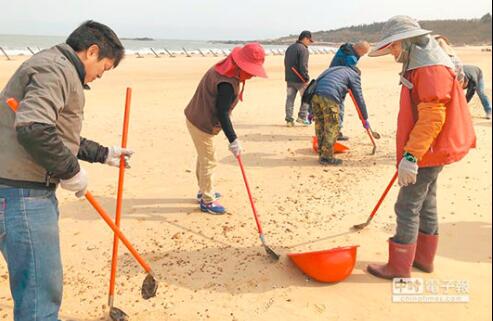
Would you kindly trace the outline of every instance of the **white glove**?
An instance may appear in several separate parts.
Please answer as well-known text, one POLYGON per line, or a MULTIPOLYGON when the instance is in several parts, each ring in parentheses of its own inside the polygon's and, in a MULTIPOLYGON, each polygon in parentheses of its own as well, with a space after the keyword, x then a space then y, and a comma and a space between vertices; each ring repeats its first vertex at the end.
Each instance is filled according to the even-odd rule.
POLYGON ((113 146, 108 148, 108 154, 105 163, 111 166, 118 167, 120 166, 120 160, 122 155, 124 155, 125 162, 125 166, 126 168, 130 168, 129 161, 130 158, 134 152, 133 151, 129 149, 123 148, 117 146, 113 146))
POLYGON ((417 179, 418 169, 419 169, 418 164, 410 161, 405 158, 402 158, 399 165, 398 172, 398 183, 401 187, 410 185, 411 184, 415 184, 417 179))
POLYGON ((60 180, 60 184, 62 188, 67 190, 69 191, 76 192, 75 195, 76 197, 80 198, 84 196, 86 192, 88 184, 88 177, 85 170, 82 168, 80 168, 80 171, 73 177, 69 179, 65 180, 60 180))
POLYGON ((238 139, 236 139, 231 143, 229 145, 229 149, 235 157, 238 157, 241 153, 241 147, 240 143, 238 139))

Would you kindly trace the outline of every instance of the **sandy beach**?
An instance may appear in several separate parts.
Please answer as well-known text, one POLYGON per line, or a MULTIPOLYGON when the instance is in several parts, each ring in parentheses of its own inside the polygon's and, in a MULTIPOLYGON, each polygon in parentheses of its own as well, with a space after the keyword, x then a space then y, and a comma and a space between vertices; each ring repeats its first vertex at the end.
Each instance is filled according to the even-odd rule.
MULTIPOLYGON (((311 148, 314 126, 287 128, 284 121, 285 82, 282 56, 268 56, 265 61, 269 79, 254 79, 246 84, 244 100, 234 111, 233 122, 244 149, 244 162, 268 243, 283 256, 278 263, 271 262, 261 247, 239 167, 227 148, 227 141, 223 134, 217 136, 217 156, 216 187, 224 196, 222 204, 228 209, 227 215, 217 217, 201 213, 194 198, 197 191, 194 171, 196 154, 185 124, 184 110, 204 72, 220 58, 136 58, 132 56, 126 58, 116 70, 107 73, 87 91, 83 136, 107 145, 120 145, 125 88, 132 87, 133 95, 128 146, 136 152, 126 176, 122 230, 153 267, 160 284, 157 297, 146 301, 141 298, 140 289, 145 273, 121 245, 115 305, 125 311, 132 321, 191 321, 200 320, 231 321, 414 320, 491 320, 492 280, 492 122, 485 119, 479 99, 475 97, 470 104, 479 146, 459 163, 446 167, 440 178, 438 195, 441 240, 434 274, 427 274, 414 270, 413 276, 430 280, 467 282, 470 303, 392 303, 391 283, 371 276, 364 270, 369 262, 382 262, 387 259, 387 240, 393 233, 395 225, 394 203, 399 189, 395 185, 372 224, 361 232, 349 231, 353 224, 364 222, 395 171, 395 137, 399 95, 398 76, 400 65, 393 63, 392 58, 363 58, 360 63, 363 87, 373 129, 381 133, 376 156, 370 156, 371 145, 349 98, 346 102, 345 134, 350 136, 349 152, 340 156, 346 162, 339 168, 321 167, 311 148), (331 285, 318 283, 305 277, 287 258, 287 253, 326 249, 348 245, 359 245, 357 263, 352 275, 343 282, 331 285)), ((59 190, 61 243, 64 269, 64 299, 61 312, 62 320, 88 321, 107 320, 107 299, 113 234, 85 200, 79 200, 66 191, 59 190)), ((84 163, 90 179, 90 190, 111 214, 115 211, 118 170, 107 166, 84 163)), ((479 65, 485 74, 487 93, 491 97, 492 52, 482 52, 480 47, 463 47, 456 50, 464 63, 479 65)), ((12 321, 12 304, 5 261, 0 259, 0 321, 12 321)), ((2 88, 25 57, 8 61, 0 59, 0 84, 2 88)), ((309 68, 313 77, 328 67, 332 55, 311 55, 309 68)))

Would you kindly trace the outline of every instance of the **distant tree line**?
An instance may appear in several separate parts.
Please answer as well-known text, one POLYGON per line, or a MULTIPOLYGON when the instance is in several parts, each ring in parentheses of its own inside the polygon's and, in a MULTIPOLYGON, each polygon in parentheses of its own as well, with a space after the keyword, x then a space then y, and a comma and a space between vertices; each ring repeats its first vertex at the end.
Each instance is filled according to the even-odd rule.
MULTIPOLYGON (((489 12, 479 19, 436 20, 428 20, 420 21, 421 26, 425 29, 433 30, 433 34, 440 34, 446 36, 453 45, 492 45, 492 17, 489 12)), ((318 31, 312 33, 317 42, 328 43, 333 43, 354 42, 360 40, 366 40, 370 42, 375 42, 379 40, 379 35, 384 23, 380 22, 378 23, 366 24, 325 31, 318 31)), ((283 38, 261 42, 267 44, 284 44, 292 42, 297 39, 297 35, 291 35, 283 38)))

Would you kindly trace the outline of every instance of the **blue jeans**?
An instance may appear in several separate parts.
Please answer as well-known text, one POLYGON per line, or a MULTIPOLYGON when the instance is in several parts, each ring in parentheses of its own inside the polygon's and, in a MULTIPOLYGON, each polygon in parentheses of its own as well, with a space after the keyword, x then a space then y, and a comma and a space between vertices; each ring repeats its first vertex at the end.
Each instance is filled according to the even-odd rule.
POLYGON ((482 77, 479 81, 478 86, 476 90, 477 95, 478 95, 483 106, 484 110, 486 113, 490 113, 492 112, 492 108, 489 100, 485 92, 485 85, 484 80, 482 77))
POLYGON ((59 218, 58 203, 56 198, 55 191, 4 187, 0 187, 0 249, 7 263, 10 282, 10 288, 14 303, 14 321, 58 321, 58 314, 62 298, 63 277, 60 252, 58 218, 59 218))

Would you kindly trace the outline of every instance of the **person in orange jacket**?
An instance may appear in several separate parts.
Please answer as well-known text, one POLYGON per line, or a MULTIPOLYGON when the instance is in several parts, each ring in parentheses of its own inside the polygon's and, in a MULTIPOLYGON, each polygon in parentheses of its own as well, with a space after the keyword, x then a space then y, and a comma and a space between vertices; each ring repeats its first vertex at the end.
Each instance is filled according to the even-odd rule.
POLYGON ((383 27, 381 40, 369 56, 373 57, 392 54, 398 63, 402 63, 400 109, 398 117, 397 142, 398 181, 401 187, 395 209, 397 216, 397 225, 395 234, 389 241, 389 256, 388 263, 383 265, 371 264, 367 267, 368 272, 380 278, 410 277, 412 266, 426 272, 432 272, 434 259, 438 247, 437 182, 439 174, 445 165, 461 160, 476 143, 476 139, 467 103, 454 71, 454 66, 450 58, 439 46, 435 39, 430 36, 431 31, 425 30, 412 18, 405 16, 397 16, 390 19, 383 27))

